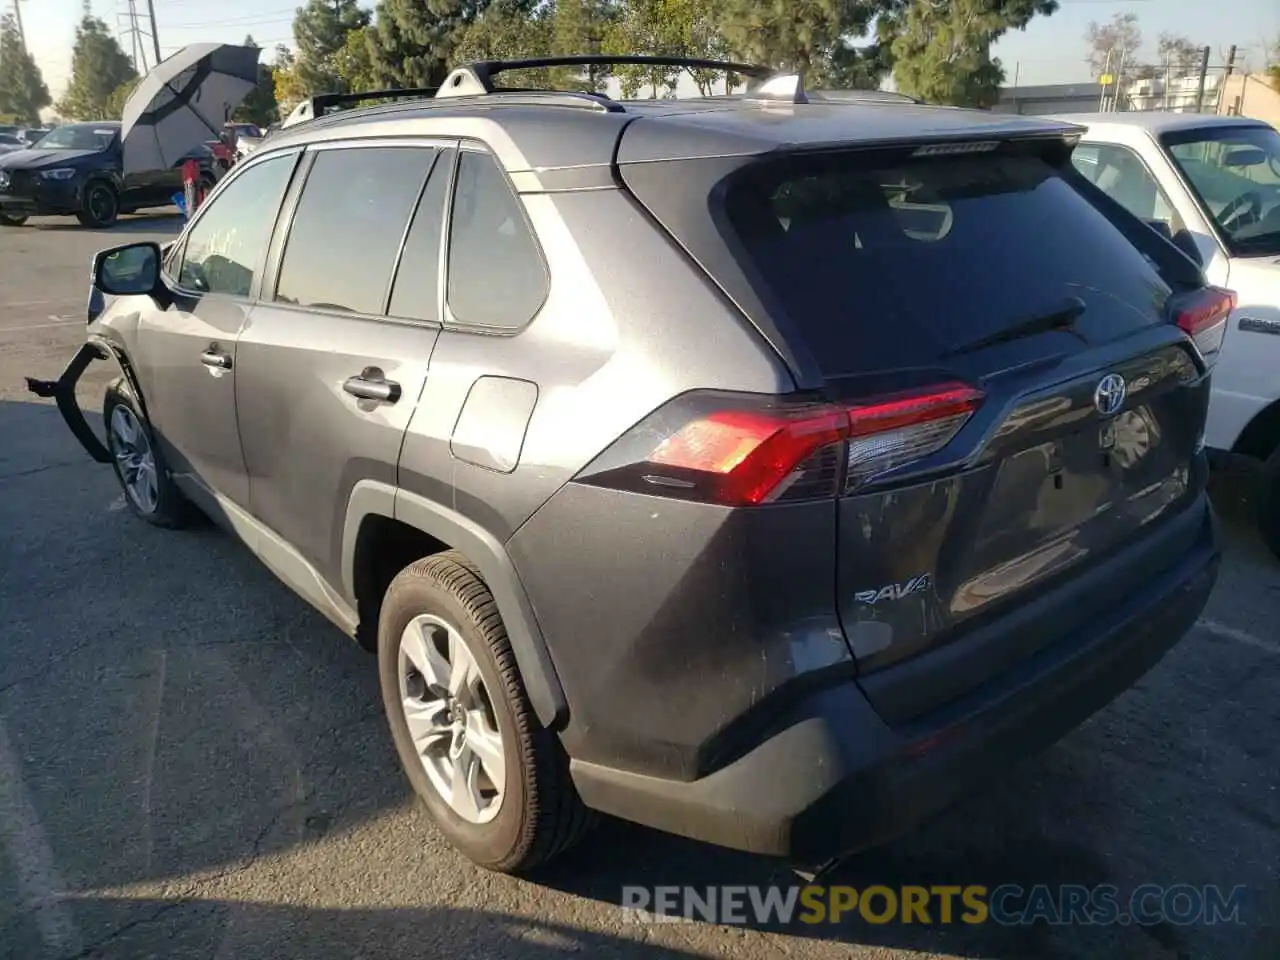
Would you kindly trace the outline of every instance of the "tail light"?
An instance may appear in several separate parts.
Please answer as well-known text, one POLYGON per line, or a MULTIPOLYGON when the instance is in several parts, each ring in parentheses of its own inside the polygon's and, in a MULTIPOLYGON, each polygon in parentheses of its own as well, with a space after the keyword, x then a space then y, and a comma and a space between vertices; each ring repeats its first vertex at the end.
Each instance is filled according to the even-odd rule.
POLYGON ((947 445, 981 403, 981 392, 957 383, 878 398, 851 406, 704 392, 683 395, 645 419, 584 469, 577 479, 581 482, 663 496, 733 506, 833 497, 853 490, 880 475, 935 453, 947 445))
POLYGON ((1215 364, 1225 336, 1229 316, 1237 304, 1237 294, 1233 291, 1215 287, 1206 287, 1193 293, 1184 295, 1175 300, 1173 308, 1176 323, 1195 343, 1207 366, 1211 367, 1215 364))

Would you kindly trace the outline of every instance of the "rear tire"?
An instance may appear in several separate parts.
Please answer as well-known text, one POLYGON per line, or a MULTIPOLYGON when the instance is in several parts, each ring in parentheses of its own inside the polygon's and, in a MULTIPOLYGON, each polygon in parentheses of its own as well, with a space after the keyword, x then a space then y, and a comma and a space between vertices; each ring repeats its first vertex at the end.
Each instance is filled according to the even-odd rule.
POLYGON ((17 215, 4 213, 0 213, 0 226, 19 227, 23 225, 28 220, 28 215, 17 215))
POLYGON ((109 384, 105 393, 103 408, 107 447, 112 456, 112 465, 123 492, 126 504, 134 515, 156 526, 174 529, 188 526, 199 519, 200 513, 183 495, 170 477, 153 434, 136 398, 125 379, 121 377, 109 384))
POLYGON ((1259 478, 1257 517, 1260 532, 1265 543, 1276 558, 1280 560, 1280 449, 1276 449, 1264 463, 1259 478))
POLYGON ((114 188, 109 184, 102 181, 94 181, 86 186, 81 209, 76 215, 81 225, 92 228, 103 229, 112 226, 118 218, 120 210, 118 197, 114 188))
POLYGON ((503 873, 524 873, 564 851, 584 835, 592 820, 569 777, 568 759, 556 735, 542 727, 529 704, 497 606, 478 572, 460 553, 449 551, 416 561, 395 577, 386 593, 379 622, 378 655, 381 689, 392 737, 408 779, 445 838, 476 865, 503 873), (446 797, 443 786, 454 763, 473 772, 462 776, 468 787, 464 804, 446 797), (468 657, 478 672, 478 680, 455 685, 451 678, 468 657), (469 744, 481 742, 487 733, 488 750, 475 750, 476 764, 467 763, 469 744), (501 785, 487 772, 491 765, 501 772, 501 785), (460 751, 457 761, 445 761, 457 747, 460 751), (497 739, 501 742, 501 761, 495 760, 497 739), (424 659, 432 662, 426 670, 417 667, 424 659), (417 743, 408 723, 412 714, 417 743))

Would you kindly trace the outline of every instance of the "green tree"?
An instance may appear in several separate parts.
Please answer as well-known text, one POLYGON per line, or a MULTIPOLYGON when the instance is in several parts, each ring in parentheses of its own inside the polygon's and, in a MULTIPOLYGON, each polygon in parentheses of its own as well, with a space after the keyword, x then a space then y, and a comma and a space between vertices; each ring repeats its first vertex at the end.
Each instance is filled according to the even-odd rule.
MULTIPOLYGON (((553 50, 554 10, 550 5, 537 3, 532 0, 494 0, 463 33, 454 51, 454 64, 493 59, 514 59, 549 56, 553 50)), ((550 87, 554 82, 551 71, 542 68, 503 74, 500 82, 507 86, 550 87)))
POLYGON ((328 92, 343 92, 348 89, 337 67, 338 58, 346 48, 349 34, 367 27, 370 21, 370 12, 358 6, 357 0, 307 0, 306 5, 297 9, 292 30, 297 52, 291 67, 294 72, 296 81, 305 97, 328 92))
POLYGON ((489 5, 488 0, 380 0, 376 9, 376 31, 370 36, 373 67, 381 83, 387 86, 412 87, 432 87, 441 83, 455 60, 455 51, 469 29, 489 5))
MULTIPOLYGON (((278 106, 274 86, 274 74, 271 66, 260 61, 258 65, 258 83, 256 88, 248 94, 233 112, 232 119, 237 122, 252 123, 260 127, 264 127, 278 119, 278 106)), ((243 46, 258 48, 252 36, 246 36, 243 46)))
POLYGON ((136 77, 123 83, 113 91, 108 99, 105 110, 107 119, 121 119, 124 109, 129 97, 140 83, 141 77, 136 77))
POLYGON ((974 107, 988 107, 995 104, 1005 74, 1000 62, 991 56, 991 45, 1010 29, 1022 29, 1037 14, 1050 15, 1058 8, 1057 0, 932 0, 907 6, 892 46, 895 84, 899 90, 929 102, 974 107))
POLYGON ((373 26, 369 26, 348 32, 345 44, 334 57, 334 64, 336 72, 341 79, 343 87, 349 91, 373 90, 378 89, 380 85, 373 58, 372 40, 373 26))
POLYGON ((34 126, 39 124, 39 111, 53 102, 41 73, 33 58, 25 50, 12 15, 6 13, 0 20, 0 114, 12 117, 16 122, 34 126))
POLYGON ((82 120, 118 119, 118 112, 113 113, 113 97, 122 86, 138 77, 132 63, 103 21, 91 15, 86 15, 77 27, 73 46, 71 79, 63 96, 57 104, 58 113, 67 119, 82 120))
MULTIPOLYGON (((669 55, 703 59, 730 59, 730 47, 713 12, 715 6, 700 0, 628 0, 620 5, 615 19, 610 23, 606 42, 609 52, 669 55)), ((723 71, 625 65, 619 65, 613 70, 624 96, 633 97, 647 86, 652 97, 675 94, 683 74, 687 73, 703 96, 711 95, 722 81, 730 80, 723 71)))
POLYGON ((798 70, 804 74, 808 86, 815 87, 829 84, 834 74, 837 54, 848 58, 848 41, 866 36, 874 19, 898 6, 897 0, 723 0, 716 7, 721 31, 737 58, 781 69, 798 70))
POLYGON ((303 87, 297 69, 297 59, 289 48, 281 44, 276 47, 274 61, 272 66, 273 92, 281 117, 287 116, 298 103, 312 94, 303 87))
MULTIPOLYGON (((622 13, 621 4, 613 0, 558 0, 555 6, 553 30, 553 46, 555 54, 564 55, 607 53, 616 24, 622 13)), ((592 65, 580 70, 562 70, 561 85, 590 92, 603 92, 607 80, 612 72, 609 67, 592 65)))

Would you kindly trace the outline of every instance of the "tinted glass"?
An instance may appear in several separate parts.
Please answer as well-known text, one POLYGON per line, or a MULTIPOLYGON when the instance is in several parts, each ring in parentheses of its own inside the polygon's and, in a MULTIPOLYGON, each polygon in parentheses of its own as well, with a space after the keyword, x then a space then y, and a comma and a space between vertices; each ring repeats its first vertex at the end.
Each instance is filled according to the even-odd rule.
POLYGON ((238 175, 202 212, 188 235, 179 274, 179 284, 192 290, 241 296, 249 296, 254 274, 260 263, 296 160, 296 156, 280 156, 251 166, 238 175))
POLYGON ((442 237, 444 211, 453 159, 453 151, 442 154, 434 166, 413 218, 396 274, 389 311, 392 316, 438 322, 438 283, 439 255, 442 237))
POLYGON ((97 123, 66 124, 53 130, 40 141, 41 149, 86 150, 98 151, 104 150, 114 142, 120 125, 109 123, 97 123))
POLYGON ((453 316, 462 323, 512 329, 529 322, 546 297, 548 280, 540 252, 525 219, 523 208, 494 159, 486 154, 462 152, 459 162, 450 229, 447 298, 453 316))
POLYGON ((430 148, 374 147, 319 151, 305 183, 284 251, 275 299, 303 306, 380 315, 406 224, 436 153, 430 148))
POLYGON ((1159 221, 1170 225, 1171 234, 1182 228, 1176 214, 1157 182, 1136 153, 1126 147, 1098 144, 1080 144, 1073 153, 1072 162, 1081 174, 1136 216, 1145 221, 1159 221))
POLYGON ((874 163, 851 157, 793 158, 753 169, 729 188, 725 212, 751 263, 829 375, 934 361, 943 355, 1062 309, 1071 297, 1085 300, 1089 308, 1076 325, 1105 340, 1156 320, 1168 288, 1149 261, 1050 165, 1034 156, 974 155, 874 163))
POLYGON ((1271 127, 1221 125, 1166 135, 1163 140, 1175 163, 1188 181, 1200 201, 1216 222, 1231 253, 1242 256, 1272 256, 1280 254, 1280 132, 1271 127))

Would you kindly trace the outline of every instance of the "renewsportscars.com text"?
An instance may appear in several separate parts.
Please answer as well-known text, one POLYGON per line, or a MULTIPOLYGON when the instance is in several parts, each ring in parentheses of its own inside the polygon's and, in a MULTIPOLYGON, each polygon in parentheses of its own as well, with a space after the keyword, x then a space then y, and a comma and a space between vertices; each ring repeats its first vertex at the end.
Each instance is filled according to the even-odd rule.
POLYGON ((885 886, 801 886, 623 887, 621 905, 632 923, 693 922, 748 925, 820 924, 863 921, 872 924, 994 924, 1012 926, 1046 923, 1053 925, 1152 925, 1164 923, 1183 925, 1239 923, 1244 887, 1141 884, 1126 895, 1115 885, 1038 885, 1028 888, 1010 884, 991 888, 983 885, 885 886))

